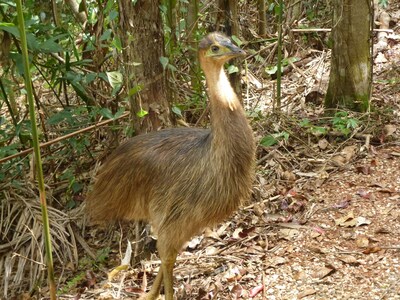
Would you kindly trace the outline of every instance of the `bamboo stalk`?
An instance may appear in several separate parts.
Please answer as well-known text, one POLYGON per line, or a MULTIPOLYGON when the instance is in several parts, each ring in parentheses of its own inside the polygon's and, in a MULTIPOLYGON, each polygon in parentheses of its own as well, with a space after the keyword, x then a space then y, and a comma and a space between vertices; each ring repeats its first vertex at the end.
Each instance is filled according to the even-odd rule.
POLYGON ((33 96, 33 90, 31 82, 28 51, 23 12, 21 0, 16 1, 17 6, 18 24, 20 35, 24 68, 24 73, 25 85, 29 106, 29 112, 32 130, 32 135, 33 145, 36 163, 38 183, 43 226, 45 245, 45 250, 48 274, 48 281, 50 297, 51 300, 56 300, 56 286, 55 282, 53 264, 52 249, 49 223, 45 189, 42 165, 41 160, 39 142, 36 123, 36 119, 33 96))

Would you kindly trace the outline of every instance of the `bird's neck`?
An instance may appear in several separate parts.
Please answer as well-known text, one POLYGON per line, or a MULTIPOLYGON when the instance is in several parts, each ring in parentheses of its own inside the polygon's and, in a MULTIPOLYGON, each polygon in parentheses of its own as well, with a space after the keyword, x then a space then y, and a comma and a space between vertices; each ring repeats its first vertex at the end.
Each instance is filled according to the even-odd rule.
POLYGON ((217 67, 216 65, 206 66, 202 65, 205 72, 211 106, 211 129, 214 149, 218 151, 222 154, 227 151, 234 155, 231 150, 235 149, 248 148, 246 151, 252 154, 254 145, 253 134, 241 104, 228 79, 222 65, 217 67))
POLYGON ((237 96, 232 87, 222 65, 211 65, 204 68, 210 98, 213 111, 214 110, 225 110, 227 109, 233 112, 237 110, 243 110, 237 96))

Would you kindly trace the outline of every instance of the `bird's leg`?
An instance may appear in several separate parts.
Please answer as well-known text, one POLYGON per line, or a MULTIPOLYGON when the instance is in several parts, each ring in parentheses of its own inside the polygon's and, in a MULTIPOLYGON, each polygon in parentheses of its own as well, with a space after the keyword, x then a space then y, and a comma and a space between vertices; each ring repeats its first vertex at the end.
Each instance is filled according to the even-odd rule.
POLYGON ((158 250, 161 261, 161 268, 163 276, 164 292, 165 296, 165 300, 173 300, 174 293, 173 286, 173 270, 176 259, 178 252, 174 247, 170 245, 170 241, 171 237, 163 235, 164 234, 159 234, 157 245, 158 250))
POLYGON ((175 250, 169 252, 166 257, 162 258, 161 257, 162 263, 161 267, 164 276, 163 277, 165 300, 173 300, 174 291, 173 288, 173 270, 177 255, 177 253, 175 250))
POLYGON ((163 271, 161 266, 159 269, 159 271, 155 279, 151 289, 148 293, 140 297, 138 300, 155 300, 159 298, 160 292, 161 284, 163 280, 163 271))

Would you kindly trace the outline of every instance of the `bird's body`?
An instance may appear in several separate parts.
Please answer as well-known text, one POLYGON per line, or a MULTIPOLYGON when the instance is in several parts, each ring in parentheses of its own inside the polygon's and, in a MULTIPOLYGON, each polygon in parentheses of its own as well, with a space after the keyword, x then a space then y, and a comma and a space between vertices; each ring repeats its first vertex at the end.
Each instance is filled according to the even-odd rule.
POLYGON ((157 298, 163 281, 167 300, 173 300, 172 270, 178 253, 186 241, 206 227, 222 221, 238 208, 241 202, 249 198, 254 170, 254 156, 255 148, 252 131, 249 125, 244 112, 223 70, 223 65, 228 59, 243 54, 242 50, 233 45, 225 36, 218 33, 212 33, 201 41, 199 54, 200 62, 206 76, 211 104, 211 129, 174 128, 137 136, 118 147, 105 163, 100 172, 87 202, 88 212, 93 221, 130 220, 147 220, 151 223, 158 235, 157 245, 162 265, 151 290, 143 299, 153 300, 157 298), (223 48, 224 53, 211 55, 223 48))

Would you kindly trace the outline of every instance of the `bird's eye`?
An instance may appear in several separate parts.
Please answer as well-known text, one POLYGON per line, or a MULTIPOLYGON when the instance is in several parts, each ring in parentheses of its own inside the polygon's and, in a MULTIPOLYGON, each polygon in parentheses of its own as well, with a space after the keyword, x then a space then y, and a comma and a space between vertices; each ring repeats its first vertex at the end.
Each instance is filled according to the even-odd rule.
POLYGON ((215 45, 214 44, 211 48, 211 50, 213 53, 217 53, 219 51, 219 47, 215 45))

